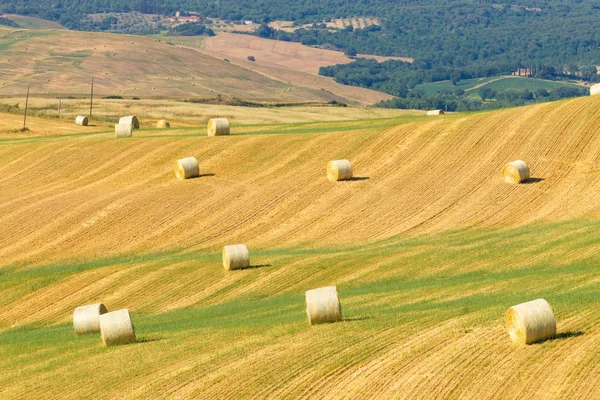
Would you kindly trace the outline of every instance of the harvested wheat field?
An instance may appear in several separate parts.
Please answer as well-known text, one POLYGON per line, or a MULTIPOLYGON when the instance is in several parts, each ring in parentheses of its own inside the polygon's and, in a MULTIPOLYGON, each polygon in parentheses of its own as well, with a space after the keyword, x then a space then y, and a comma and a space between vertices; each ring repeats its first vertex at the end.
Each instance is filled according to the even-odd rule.
MULTIPOLYGON (((161 41, 141 36, 59 30, 17 30, 0 27, 0 46, 2 53, 0 60, 0 96, 24 95, 27 85, 31 85, 32 93, 43 94, 49 97, 83 96, 89 94, 91 78, 94 77, 94 92, 97 98, 108 96, 139 97, 159 99, 195 97, 212 98, 217 96, 240 97, 246 100, 281 102, 327 102, 333 100, 350 103, 373 104, 381 100, 390 99, 390 95, 372 90, 337 84, 332 79, 313 75, 309 80, 304 74, 298 79, 293 78, 298 74, 294 69, 282 68, 271 62, 265 66, 265 53, 255 54, 261 58, 260 66, 273 69, 273 73, 252 68, 250 63, 239 63, 226 52, 197 49, 190 47, 196 43, 188 38, 161 37, 161 41), (294 90, 288 90, 291 81, 294 85, 294 90)), ((323 65, 319 57, 321 50, 299 45, 310 51, 302 53, 302 63, 323 65), (314 62, 306 61, 312 57, 316 58, 314 62)), ((325 64, 335 64, 338 57, 348 62, 352 61, 339 52, 329 52, 336 55, 325 64)), ((242 50, 241 58, 247 61, 248 54, 242 50)), ((294 57, 291 64, 297 64, 298 58, 294 57)), ((314 69, 314 74, 318 74, 318 66, 314 69)), ((253 38, 245 35, 231 35, 244 37, 253 38)), ((285 55, 279 55, 279 61, 285 55)))
MULTIPOLYGON (((230 136, 208 137, 193 128, 141 129, 129 140, 114 140, 112 131, 90 132, 82 127, 77 137, 33 134, 26 139, 1 136, 0 158, 0 398, 7 398, 348 398, 524 398, 581 399, 600 398, 599 381, 600 306, 598 300, 600 249, 600 135, 600 97, 589 97, 486 113, 446 115, 443 119, 412 116, 333 122, 237 125, 230 136), (98 335, 75 336, 71 319, 75 306, 101 302, 110 310, 128 309, 135 324, 136 343, 104 348, 98 335), (506 328, 505 313, 512 306, 541 298, 551 303, 558 333, 554 339, 531 345, 513 344, 506 328), (305 291, 335 285, 343 310, 342 322, 310 326, 307 321, 305 291), (221 265, 222 247, 244 242, 253 253, 249 269, 227 271, 221 265), (507 162, 527 159, 532 178, 521 184, 506 184, 500 171, 507 162), (326 162, 339 159, 352 160, 353 179, 332 184, 325 175, 326 162), (197 158, 202 176, 189 181, 173 178, 173 161, 188 156, 197 158)), ((64 124, 77 129, 69 118, 64 124)))
MULTIPOLYGON (((225 33, 220 33, 214 37, 206 38, 199 51, 216 58, 226 58, 236 65, 256 72, 270 78, 280 80, 292 86, 290 92, 302 88, 309 88, 333 94, 340 97, 346 101, 364 104, 373 104, 379 101, 392 99, 388 94, 358 87, 351 87, 337 83, 331 78, 318 75, 319 67, 349 63, 355 60, 345 56, 343 52, 323 49, 307 46, 297 43, 265 39, 255 36, 225 33), (247 56, 255 56, 256 62, 248 61, 247 56)), ((373 58, 380 62, 392 59, 412 62, 413 58, 375 56, 359 54, 357 58, 373 58)), ((174 39, 168 38, 175 41, 186 40, 178 38, 174 39)))

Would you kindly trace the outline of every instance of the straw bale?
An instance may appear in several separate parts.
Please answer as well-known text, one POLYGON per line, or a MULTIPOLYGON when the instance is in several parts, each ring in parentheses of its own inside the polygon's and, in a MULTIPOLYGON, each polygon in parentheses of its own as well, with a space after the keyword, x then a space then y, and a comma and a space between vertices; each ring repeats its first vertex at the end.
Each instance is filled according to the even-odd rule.
POLYGON ((231 270, 248 268, 250 264, 249 250, 245 244, 238 244, 236 245, 228 245, 223 247, 222 254, 223 267, 227 270, 231 270))
POLYGON ((336 160, 328 162, 327 167, 327 177, 330 181, 334 181, 347 180, 352 179, 352 168, 351 164, 349 160, 336 160))
POLYGON ((305 294, 308 319, 311 325, 341 321, 342 319, 342 315, 341 306, 336 286, 329 286, 310 290, 307 290, 305 294))
POLYGON ((543 299, 536 300, 520 304, 509 308, 506 315, 507 326, 510 337, 513 342, 528 344, 534 343, 552 338, 556 335, 556 324, 553 312, 549 304, 543 299))
POLYGON ((230 135, 230 126, 229 121, 225 118, 213 118, 208 121, 207 132, 209 136, 230 135))
POLYGON ((200 176, 199 175, 199 168, 197 159, 193 157, 186 157, 188 158, 179 159, 176 163, 174 169, 175 174, 177 178, 182 180, 200 176))
POLYGON ((590 87, 590 94, 591 96, 595 95, 600 94, 600 84, 595 84, 590 87))
POLYGON ((124 116, 119 119, 119 123, 121 124, 124 123, 128 123, 132 125, 133 129, 138 129, 140 128, 139 121, 137 117, 138 116, 124 116))
POLYGON ((158 121, 156 127, 159 128, 170 128, 170 123, 167 121, 163 119, 158 121))
POLYGON ((99 319, 100 315, 107 313, 106 307, 101 303, 92 304, 76 307, 73 314, 73 324, 75 332, 78 335, 93 333, 100 333, 100 324, 99 319))
POLYGON ((132 125, 129 123, 119 123, 115 125, 115 135, 117 138, 126 137, 131 137, 132 135, 132 125))
POLYGON ((427 111, 427 116, 443 115, 446 113, 442 110, 429 110, 431 111, 427 111))
POLYGON ((519 183, 527 181, 530 177, 530 170, 528 166, 524 161, 520 160, 516 160, 505 165, 502 170, 502 173, 506 182, 509 183, 519 183))
POLYGON ((136 341, 135 330, 128 309, 122 309, 120 310, 107 313, 100 316, 100 324, 101 338, 104 345, 106 346, 131 343, 136 341))
POLYGON ((84 116, 77 116, 75 121, 76 125, 85 126, 89 125, 88 124, 88 117, 84 116))

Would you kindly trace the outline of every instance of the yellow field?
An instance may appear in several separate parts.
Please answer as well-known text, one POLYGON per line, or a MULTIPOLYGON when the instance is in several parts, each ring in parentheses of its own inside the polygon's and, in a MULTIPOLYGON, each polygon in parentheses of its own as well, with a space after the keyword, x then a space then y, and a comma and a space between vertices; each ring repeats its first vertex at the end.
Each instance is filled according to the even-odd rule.
POLYGON ((328 90, 328 86, 297 85, 290 91, 288 82, 243 68, 225 60, 223 56, 213 57, 202 53, 191 47, 164 43, 157 40, 139 36, 57 30, 19 30, 0 28, 0 96, 25 95, 27 85, 31 85, 31 93, 50 97, 67 96, 84 96, 89 93, 91 78, 95 78, 95 92, 98 97, 113 95, 161 99, 168 98, 205 97, 213 98, 219 95, 254 100, 281 102, 326 102, 332 100, 355 103, 371 104, 390 96, 379 92, 337 85, 335 92, 328 90))
MULTIPOLYGON (((60 122, 72 134, 70 120, 47 122, 54 135, 11 133, 13 114, 1 116, 0 157, 0 397, 5 398, 465 398, 600 398, 598 345, 600 341, 598 292, 600 253, 600 203, 596 200, 600 185, 600 97, 589 97, 493 112, 432 117, 378 113, 341 121, 359 110, 331 108, 340 121, 297 123, 309 110, 275 109, 269 123, 234 121, 231 136, 205 137, 203 127, 192 127, 200 117, 181 118, 181 126, 166 130, 149 129, 144 123, 131 139, 114 139, 108 121, 76 135, 60 135, 60 122), (140 343, 104 349, 97 336, 75 337, 69 324, 74 306, 101 301, 110 309, 130 308, 140 343), (511 345, 502 320, 508 306, 540 297, 548 299, 557 317, 559 338, 527 347, 511 345), (308 327, 304 310, 304 290, 334 284, 339 288, 345 321, 334 324, 308 327), (227 272, 219 265, 222 245, 246 242, 254 269, 227 272), (499 174, 504 163, 517 159, 528 161, 533 179, 524 185, 507 185, 499 174), (351 159, 356 179, 332 184, 324 176, 327 160, 351 159), (174 161, 187 155, 199 159, 201 178, 177 182, 172 171, 174 161)), ((115 110, 109 101, 100 103, 97 111, 108 118, 115 110)), ((169 114, 157 105, 152 118, 169 114)))
MULTIPOLYGON (((377 108, 355 107, 337 107, 317 105, 306 106, 266 107, 252 108, 233 106, 210 105, 174 100, 139 100, 95 99, 92 119, 85 131, 110 129, 120 116, 133 114, 141 116, 141 128, 153 128, 159 119, 168 119, 173 127, 205 126, 209 118, 220 116, 228 118, 235 124, 250 125, 310 122, 327 122, 367 119, 400 117, 424 115, 425 111, 413 110, 393 110, 377 108)), ((0 137, 4 134, 11 134, 7 138, 12 137, 16 134, 26 136, 81 132, 82 128, 72 124, 77 115, 89 116, 89 100, 61 99, 61 120, 57 119, 58 99, 38 98, 30 98, 27 126, 31 131, 30 133, 15 132, 23 126, 23 111, 25 107, 25 98, 14 98, 0 98, 0 107, 18 105, 18 113, 6 114, 0 128, 0 137)))

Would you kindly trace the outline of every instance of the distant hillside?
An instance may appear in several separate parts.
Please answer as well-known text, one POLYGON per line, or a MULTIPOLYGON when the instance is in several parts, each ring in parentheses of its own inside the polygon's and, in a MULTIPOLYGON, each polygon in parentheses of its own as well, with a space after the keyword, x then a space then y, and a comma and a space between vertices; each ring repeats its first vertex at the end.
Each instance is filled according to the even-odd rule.
POLYGON ((20 30, 0 29, 0 46, 3 56, 0 60, 0 95, 23 95, 27 84, 31 86, 32 93, 55 96, 84 95, 89 94, 91 77, 95 77, 95 92, 97 96, 113 95, 130 97, 139 96, 154 98, 175 97, 216 97, 220 95, 251 100, 282 102, 330 101, 353 102, 371 104, 390 97, 384 94, 368 90, 342 86, 329 80, 335 87, 336 93, 318 88, 295 86, 291 89, 289 83, 274 79, 235 65, 221 58, 215 58, 192 49, 163 43, 145 37, 99 33, 88 33, 68 31, 20 30))

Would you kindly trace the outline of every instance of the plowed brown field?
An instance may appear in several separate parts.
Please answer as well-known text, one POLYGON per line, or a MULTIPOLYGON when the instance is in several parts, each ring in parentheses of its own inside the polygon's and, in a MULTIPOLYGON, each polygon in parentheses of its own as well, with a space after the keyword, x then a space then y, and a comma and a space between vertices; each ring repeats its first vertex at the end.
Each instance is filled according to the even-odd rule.
POLYGON ((136 131, 132 139, 114 140, 112 133, 1 138, 0 146, 0 398, 152 398, 573 398, 599 398, 600 310, 597 291, 600 280, 600 204, 596 199, 600 186, 600 97, 590 97, 486 113, 306 124, 234 126, 231 137, 206 137, 187 129, 136 131), (69 322, 74 306, 102 300, 110 310, 128 306, 132 312, 141 343, 104 350, 96 337, 74 337, 69 322), (547 298, 557 315, 559 338, 523 348, 510 343, 502 318, 508 306, 540 297, 547 298), (340 323, 310 327, 304 319, 304 290, 337 283, 346 320, 340 323), (240 242, 250 246, 252 269, 232 272, 223 270, 218 260, 221 246, 240 242), (500 172, 504 163, 518 158, 528 162, 534 179, 523 185, 505 185, 500 172), (326 162, 342 158, 351 159, 356 180, 332 183, 325 176, 326 162), (176 181, 171 164, 186 155, 199 159, 201 178, 176 181))

